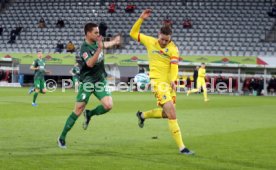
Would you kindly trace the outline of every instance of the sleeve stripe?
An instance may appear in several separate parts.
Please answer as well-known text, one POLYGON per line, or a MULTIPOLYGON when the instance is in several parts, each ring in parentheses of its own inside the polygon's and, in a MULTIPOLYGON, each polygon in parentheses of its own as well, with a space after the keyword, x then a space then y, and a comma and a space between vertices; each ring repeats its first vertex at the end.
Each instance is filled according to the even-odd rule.
POLYGON ((174 64, 178 64, 178 61, 172 61, 169 63, 174 64))
POLYGON ((140 42, 140 32, 138 35, 138 42, 140 42))
POLYGON ((180 57, 173 56, 169 58, 172 60, 174 59, 178 60, 179 58, 180 57))
POLYGON ((169 61, 174 62, 178 62, 178 59, 172 59, 169 61))

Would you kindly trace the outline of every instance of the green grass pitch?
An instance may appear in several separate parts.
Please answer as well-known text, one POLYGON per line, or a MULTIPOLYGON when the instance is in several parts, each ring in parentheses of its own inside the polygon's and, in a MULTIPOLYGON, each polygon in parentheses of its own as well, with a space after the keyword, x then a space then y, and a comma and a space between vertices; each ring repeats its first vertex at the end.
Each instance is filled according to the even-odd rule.
MULTIPOLYGON (((228 96, 210 95, 211 102, 204 103, 202 95, 192 95, 188 97, 181 93, 177 96, 177 115, 185 144, 192 150, 196 152, 195 156, 190 157, 178 154, 178 150, 169 132, 167 120, 154 119, 146 120, 144 129, 138 128, 135 114, 138 109, 145 110, 157 107, 152 93, 125 92, 113 92, 114 107, 112 111, 102 116, 94 117, 86 132, 82 128, 83 117, 80 117, 73 128, 69 133, 67 139, 67 150, 57 148, 56 140, 62 129, 67 118, 74 106, 75 94, 72 89, 63 93, 59 90, 55 92, 38 96, 38 107, 31 107, 32 95, 27 94, 28 88, 4 88, 0 87, 0 169, 21 169, 25 170, 34 169, 94 169, 113 170, 120 169, 124 170, 133 169, 156 169, 181 170, 185 169, 212 170, 241 169, 245 170, 260 169, 276 169, 276 97, 228 96)), ((88 108, 93 108, 98 102, 93 96, 89 103, 88 108)))

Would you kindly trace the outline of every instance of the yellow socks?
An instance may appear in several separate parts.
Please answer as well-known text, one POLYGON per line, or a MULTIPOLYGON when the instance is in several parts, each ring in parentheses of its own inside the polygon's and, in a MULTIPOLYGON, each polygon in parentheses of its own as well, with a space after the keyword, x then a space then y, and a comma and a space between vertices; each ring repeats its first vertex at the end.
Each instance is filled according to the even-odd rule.
POLYGON ((207 97, 207 89, 203 89, 204 100, 205 100, 209 99, 207 97))
POLYGON ((197 89, 193 89, 189 92, 191 93, 195 93, 200 91, 197 89))
MULTIPOLYGON (((169 128, 176 143, 180 151, 181 150, 185 148, 185 146, 182 139, 181 131, 179 127, 178 123, 176 119, 172 120, 173 119, 168 119, 169 128)), ((150 110, 145 112, 143 112, 143 117, 144 119, 151 118, 162 118, 162 110, 161 108, 157 108, 157 109, 150 110)))
POLYGON ((155 109, 143 112, 143 117, 144 119, 151 118, 162 118, 162 109, 161 108, 157 108, 155 109))
POLYGON ((179 148, 179 150, 184 149, 185 147, 184 143, 183 142, 181 133, 178 123, 176 119, 174 120, 170 119, 168 120, 169 126, 169 128, 176 143, 179 148))

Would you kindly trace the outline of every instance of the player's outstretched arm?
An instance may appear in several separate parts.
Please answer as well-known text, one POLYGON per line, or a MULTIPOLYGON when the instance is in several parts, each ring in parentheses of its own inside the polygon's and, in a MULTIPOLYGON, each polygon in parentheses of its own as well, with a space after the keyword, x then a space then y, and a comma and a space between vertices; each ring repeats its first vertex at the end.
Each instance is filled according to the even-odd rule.
POLYGON ((130 32, 130 35, 134 40, 139 41, 139 39, 140 27, 142 23, 145 19, 149 18, 152 11, 151 9, 147 9, 145 10, 141 13, 141 14, 139 18, 135 23, 132 28, 130 32))
POLYGON ((112 47, 116 45, 120 45, 121 43, 121 36, 119 35, 116 36, 111 39, 111 41, 104 41, 104 48, 108 48, 112 47))

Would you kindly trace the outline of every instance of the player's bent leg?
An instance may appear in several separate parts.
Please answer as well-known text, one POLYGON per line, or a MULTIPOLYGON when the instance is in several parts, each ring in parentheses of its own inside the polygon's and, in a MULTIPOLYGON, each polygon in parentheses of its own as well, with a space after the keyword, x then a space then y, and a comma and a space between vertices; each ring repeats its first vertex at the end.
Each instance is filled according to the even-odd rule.
POLYGON ((162 113, 163 110, 160 108, 156 108, 148 111, 143 112, 143 117, 144 119, 153 118, 163 118, 162 113))
POLYGON ((43 89, 42 90, 42 94, 45 94, 47 91, 47 89, 45 88, 43 89))
POLYGON ((198 78, 197 83, 197 84, 196 88, 193 89, 188 91, 187 94, 188 97, 190 95, 188 94, 195 93, 196 93, 200 91, 202 84, 202 83, 198 78))
MULTIPOLYGON (((152 84, 152 85, 154 89, 155 96, 157 100, 157 104, 160 106, 167 101, 169 101, 173 98, 171 98, 171 92, 170 94, 171 89, 168 89, 169 85, 166 83, 157 83, 153 81, 152 84), (161 96, 163 97, 160 97, 161 96)), ((141 128, 143 128, 145 119, 154 118, 167 118, 167 115, 162 111, 164 110, 160 108, 156 108, 154 109, 142 112, 138 111, 136 114, 136 115, 138 119, 138 126, 141 128)))
POLYGON ((98 115, 96 116, 104 114, 111 110, 113 106, 113 101, 111 96, 106 96, 104 97, 100 100, 102 104, 97 106, 97 107, 88 112, 88 116, 92 117, 93 116, 98 115))
POLYGON ((166 114, 164 114, 162 109, 160 108, 156 108, 154 109, 142 112, 141 111, 137 111, 136 114, 136 115, 138 119, 138 125, 141 129, 142 128, 144 127, 144 123, 145 119, 154 118, 167 118, 166 114))
POLYGON ((103 106, 106 111, 110 111, 112 109, 113 105, 113 101, 111 96, 106 96, 102 98, 101 101, 101 102, 103 106))
POLYGON ((188 96, 192 93, 200 92, 199 91, 198 87, 197 89, 188 90, 187 95, 188 96))
POLYGON ((102 104, 97 106, 97 107, 90 111, 89 110, 85 110, 83 113, 84 117, 83 128, 85 130, 87 129, 92 116, 98 116, 106 113, 112 109, 113 105, 113 101, 111 96, 106 96, 102 98, 101 101, 102 104))
POLYGON ((136 115, 138 119, 138 126, 141 128, 143 128, 145 119, 154 118, 168 118, 164 111, 160 108, 155 108, 157 109, 153 109, 148 111, 142 112, 138 110, 136 113, 136 115))

